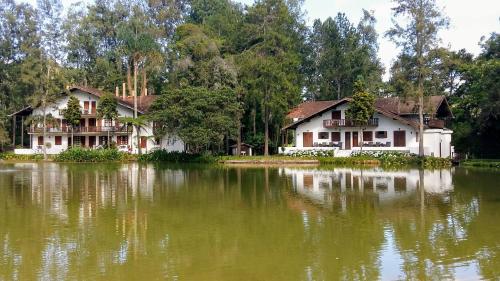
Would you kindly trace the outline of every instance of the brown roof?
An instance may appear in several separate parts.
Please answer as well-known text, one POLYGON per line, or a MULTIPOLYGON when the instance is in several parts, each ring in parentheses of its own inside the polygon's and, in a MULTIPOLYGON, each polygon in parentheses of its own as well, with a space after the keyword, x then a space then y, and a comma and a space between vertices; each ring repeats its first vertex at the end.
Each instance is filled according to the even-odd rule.
MULTIPOLYGON (((386 98, 378 98, 375 103, 375 107, 381 108, 392 113, 400 115, 417 114, 418 112, 418 108, 417 103, 415 99, 408 99, 397 97, 390 97, 386 98)), ((444 96, 430 96, 424 98, 424 112, 432 114, 436 113, 439 107, 446 99, 444 96)))
MULTIPOLYGON (((153 95, 146 96, 137 96, 138 106, 138 111, 142 113, 147 112, 149 108, 154 101, 158 97, 153 95)), ((104 96, 104 92, 98 89, 80 86, 72 86, 69 90, 71 91, 78 90, 92 94, 98 97, 104 96)), ((118 101, 118 103, 127 107, 133 109, 134 103, 133 96, 127 96, 124 100, 121 96, 115 97, 118 101)))
POLYGON ((335 100, 332 100, 328 101, 307 101, 300 104, 295 108, 290 111, 287 116, 289 118, 293 120, 295 118, 302 119, 307 117, 324 109, 328 108, 333 105, 338 101, 335 100))
MULTIPOLYGON (((146 96, 139 96, 137 97, 138 109, 142 111, 147 112, 154 101, 156 100, 157 96, 153 95, 150 95, 146 96)), ((134 102, 133 96, 127 96, 125 100, 123 100, 129 103, 133 106, 134 102)))

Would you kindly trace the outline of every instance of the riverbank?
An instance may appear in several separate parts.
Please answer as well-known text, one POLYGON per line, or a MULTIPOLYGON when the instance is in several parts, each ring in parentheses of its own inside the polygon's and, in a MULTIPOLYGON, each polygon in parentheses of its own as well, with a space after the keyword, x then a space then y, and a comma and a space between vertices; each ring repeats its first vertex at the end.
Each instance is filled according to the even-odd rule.
POLYGON ((469 160, 465 160, 460 163, 460 166, 467 167, 473 167, 492 168, 500 168, 500 160, 496 159, 467 159, 469 160))
MULTIPOLYGON (((417 166, 427 168, 445 168, 452 165, 450 159, 430 157, 420 157, 410 154, 394 152, 368 152, 358 153, 349 157, 335 157, 332 155, 293 155, 251 156, 216 156, 208 154, 191 154, 180 152, 169 152, 161 150, 157 150, 146 154, 138 155, 134 155, 119 151, 115 149, 93 149, 73 148, 54 156, 50 156, 49 161, 60 162, 96 163, 101 162, 125 162, 136 161, 148 163, 217 163, 225 165, 243 165, 247 166, 252 165, 258 166, 263 165, 363 165, 373 166, 396 167, 417 166)), ((39 154, 33 155, 16 155, 12 153, 1 153, 0 159, 11 162, 20 161, 43 161, 43 155, 39 154)))

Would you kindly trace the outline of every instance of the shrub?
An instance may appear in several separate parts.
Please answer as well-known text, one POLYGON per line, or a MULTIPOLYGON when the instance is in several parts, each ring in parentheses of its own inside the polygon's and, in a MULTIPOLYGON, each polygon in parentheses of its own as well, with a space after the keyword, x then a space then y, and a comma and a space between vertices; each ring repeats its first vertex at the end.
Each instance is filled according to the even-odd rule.
POLYGON ((191 154, 184 152, 170 152, 166 150, 155 150, 149 153, 140 155, 138 158, 139 161, 154 162, 173 162, 177 163, 181 162, 202 163, 211 163, 216 162, 217 158, 212 155, 207 153, 199 154, 191 154))
POLYGON ((124 161, 129 160, 134 157, 126 153, 121 152, 116 149, 89 149, 74 147, 62 152, 55 157, 54 160, 60 162, 96 162, 119 161, 124 161))
POLYGON ((288 155, 294 157, 334 157, 334 150, 325 150, 313 149, 311 150, 300 150, 294 151, 286 155, 288 155))

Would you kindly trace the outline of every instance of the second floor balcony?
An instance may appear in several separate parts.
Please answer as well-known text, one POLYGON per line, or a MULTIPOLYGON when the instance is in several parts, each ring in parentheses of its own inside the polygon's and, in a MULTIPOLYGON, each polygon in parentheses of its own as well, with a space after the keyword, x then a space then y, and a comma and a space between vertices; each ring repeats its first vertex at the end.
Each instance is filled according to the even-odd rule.
MULTIPOLYGON (((46 132, 51 133, 71 133, 73 130, 73 133, 105 133, 109 132, 116 133, 132 133, 132 126, 122 125, 116 126, 77 126, 72 129, 70 126, 51 127, 47 127, 46 132)), ((35 127, 33 126, 29 128, 29 133, 43 133, 43 127, 39 126, 35 127)))
MULTIPOLYGON (((96 109, 81 109, 80 112, 82 116, 82 117, 89 116, 95 116, 96 114, 96 109)), ((64 115, 64 110, 66 109, 60 109, 59 111, 59 115, 62 116, 64 115)))
POLYGON ((363 127, 367 126, 370 127, 374 127, 378 126, 378 118, 371 118, 365 123, 357 122, 353 120, 345 119, 333 119, 323 120, 323 125, 325 128, 329 128, 350 127, 363 127))

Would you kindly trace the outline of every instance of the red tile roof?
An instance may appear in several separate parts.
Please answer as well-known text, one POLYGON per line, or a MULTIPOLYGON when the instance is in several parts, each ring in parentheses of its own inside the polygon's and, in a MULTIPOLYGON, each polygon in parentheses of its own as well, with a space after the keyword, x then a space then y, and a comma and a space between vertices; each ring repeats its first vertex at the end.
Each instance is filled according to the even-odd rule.
MULTIPOLYGON (((156 100, 157 96, 151 95, 146 96, 137 96, 138 110, 142 113, 147 112, 152 103, 156 100)), ((71 91, 78 90, 92 94, 98 97, 104 96, 104 92, 98 89, 80 86, 72 86, 69 90, 71 91)), ((129 108, 134 109, 134 101, 133 96, 126 96, 124 100, 121 96, 117 97, 115 96, 119 103, 129 108)))
POLYGON ((293 120, 295 118, 302 119, 307 117, 324 109, 328 108, 333 105, 338 101, 335 100, 332 100, 328 101, 307 101, 300 104, 295 108, 290 111, 287 116, 289 118, 293 120))

